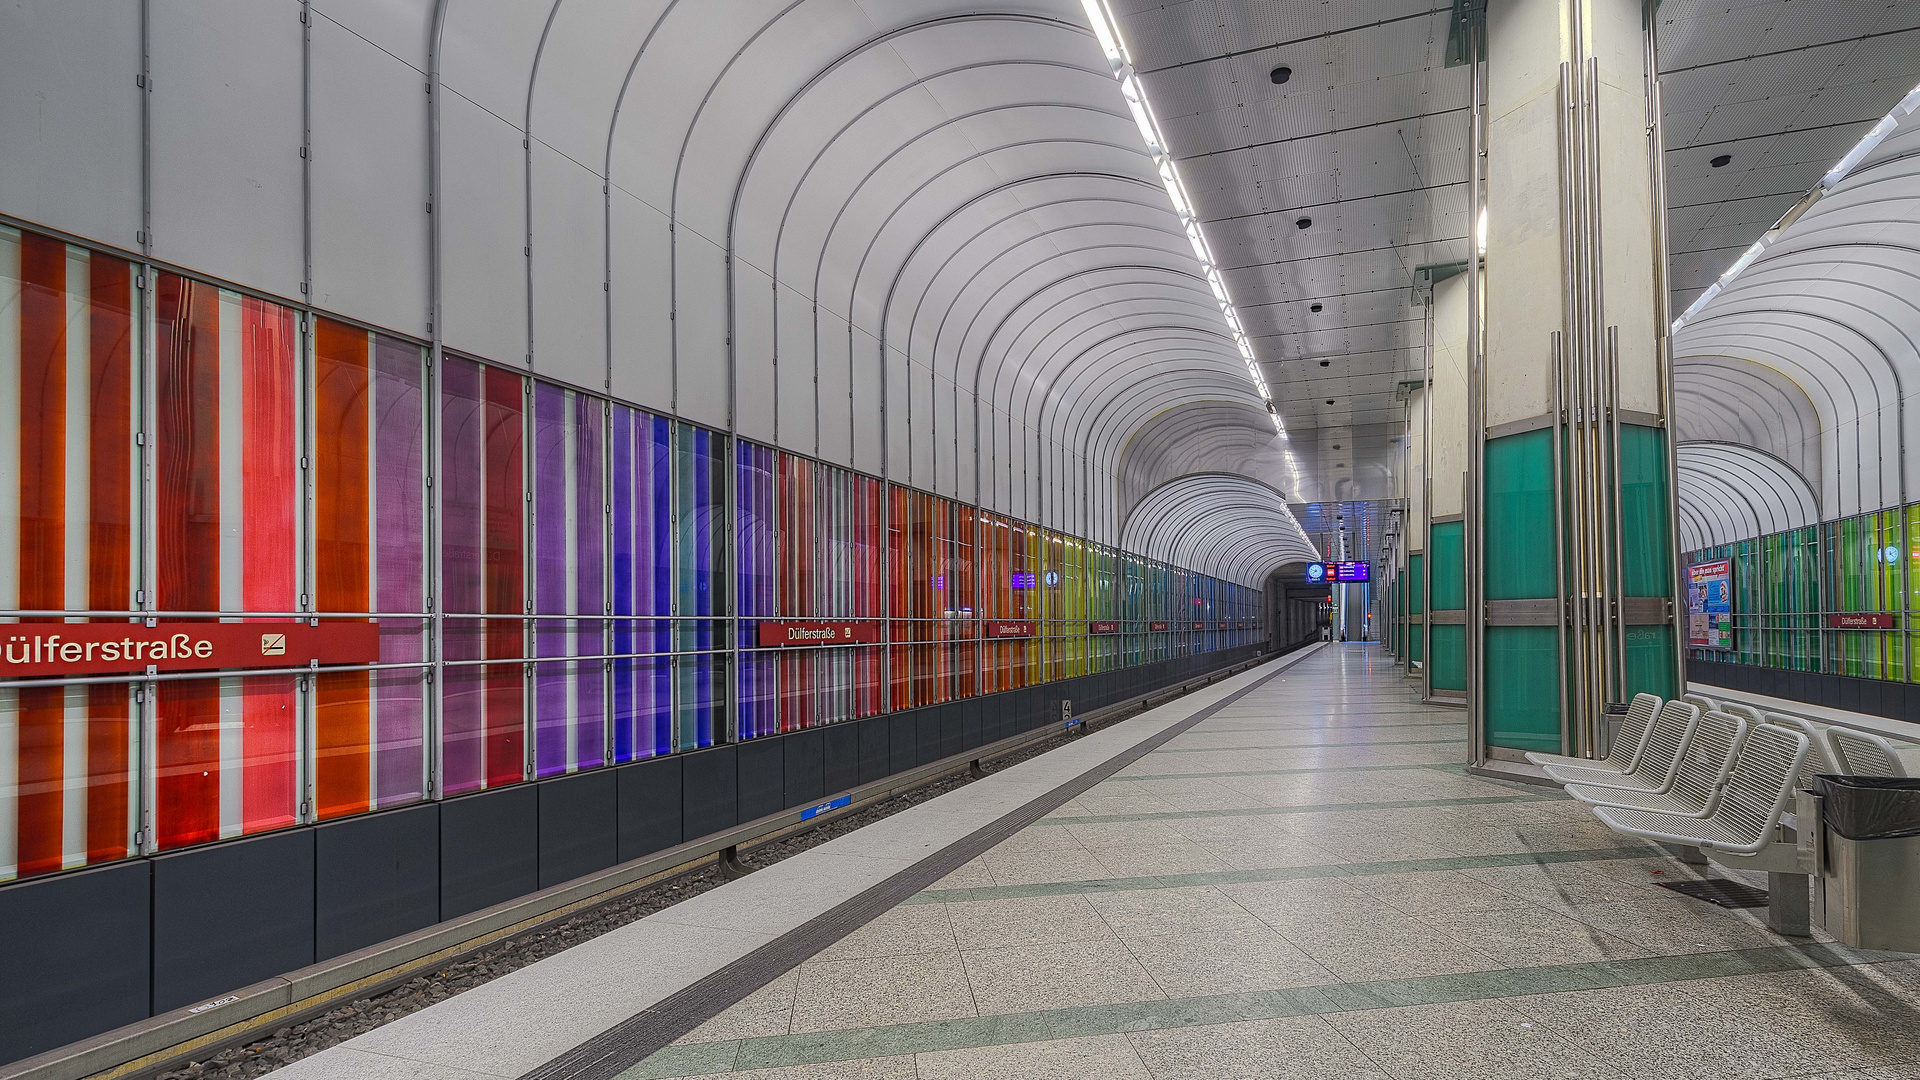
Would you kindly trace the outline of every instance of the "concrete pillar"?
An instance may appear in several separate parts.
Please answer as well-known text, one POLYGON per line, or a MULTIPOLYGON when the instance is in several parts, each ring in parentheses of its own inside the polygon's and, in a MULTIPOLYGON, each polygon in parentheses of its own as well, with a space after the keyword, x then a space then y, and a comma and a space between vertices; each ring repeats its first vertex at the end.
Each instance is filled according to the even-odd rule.
POLYGON ((1397 620, 1396 651, 1406 677, 1419 679, 1424 665, 1425 556, 1425 479, 1426 473, 1427 377, 1424 367, 1416 371, 1417 378, 1403 382, 1397 390, 1404 410, 1396 495, 1400 506, 1395 526, 1397 551, 1394 606, 1397 620))
POLYGON ((1470 394, 1468 663, 1476 761, 1533 751, 1604 753, 1603 704, 1643 691, 1674 695, 1678 657, 1672 604, 1675 588, 1665 266, 1659 138, 1646 0, 1492 0, 1487 7, 1477 120, 1474 189, 1485 214, 1483 332, 1470 394))
POLYGON ((1427 348, 1431 374, 1430 423, 1423 432, 1427 459, 1421 527, 1430 579, 1425 583, 1426 634, 1425 701, 1445 704, 1464 704, 1466 688, 1465 644, 1464 515, 1467 450, 1467 339, 1468 283, 1464 265, 1435 270, 1427 312, 1427 348))

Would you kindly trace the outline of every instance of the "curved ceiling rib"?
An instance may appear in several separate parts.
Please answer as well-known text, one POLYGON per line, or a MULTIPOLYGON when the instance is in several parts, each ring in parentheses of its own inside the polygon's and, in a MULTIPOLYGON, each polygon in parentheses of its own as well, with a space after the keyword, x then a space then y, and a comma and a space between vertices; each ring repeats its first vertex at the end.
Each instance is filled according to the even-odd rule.
POLYGON ((1920 449, 1920 416, 1910 415, 1906 399, 1920 388, 1920 214, 1920 133, 1911 117, 1850 173, 1801 208, 1677 327, 1674 340, 1683 538, 1689 546, 1723 542, 1818 520, 1876 510, 1915 498, 1909 455, 1920 449))
MULTIPOLYGON (((1233 469, 1290 485, 1255 371, 1222 315, 1220 292, 1173 201, 1135 115, 1078 0, 1023 0, 988 10, 944 0, 553 0, 541 5, 448 8, 443 81, 487 117, 517 117, 483 138, 524 160, 523 211, 510 239, 474 213, 504 201, 478 199, 447 220, 454 274, 476 273, 487 257, 524 264, 524 297, 459 289, 467 310, 453 346, 530 366, 716 427, 1102 540, 1115 540, 1170 464, 1146 469, 1153 479, 1122 482, 1136 432, 1162 415, 1184 416, 1201 427, 1166 427, 1154 441, 1182 474, 1233 469), (598 239, 598 266, 565 256, 598 239)), ((1200 501, 1221 518, 1155 537, 1199 557, 1252 566, 1272 544, 1243 537, 1236 504, 1200 501)), ((1272 489, 1282 514, 1271 522, 1304 543, 1272 489)))
POLYGON ((1820 521, 1820 502, 1809 482, 1786 462, 1751 447, 1718 442, 1680 442, 1677 451, 1680 503, 1688 512, 1680 524, 1682 547, 1691 550, 1797 528, 1820 521))
POLYGON ((1201 473, 1175 479, 1150 492, 1133 510, 1122 533, 1122 546, 1134 550, 1167 552, 1168 561, 1258 589, 1275 570, 1288 563, 1317 561, 1321 555, 1292 516, 1282 493, 1260 482, 1230 473, 1201 473))
POLYGON ((1204 401, 1162 410, 1137 428, 1121 452, 1119 470, 1121 520, 1125 520, 1131 508, 1162 484, 1185 475, 1210 472, 1236 472, 1248 475, 1285 494, 1294 484, 1286 458, 1263 411, 1238 402, 1204 401))

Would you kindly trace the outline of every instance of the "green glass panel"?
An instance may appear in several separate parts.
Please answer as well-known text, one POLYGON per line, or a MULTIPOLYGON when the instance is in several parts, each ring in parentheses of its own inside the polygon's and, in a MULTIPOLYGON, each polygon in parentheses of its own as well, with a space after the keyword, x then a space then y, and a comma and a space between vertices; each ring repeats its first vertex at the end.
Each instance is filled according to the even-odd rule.
POLYGON ((1671 596, 1674 578, 1671 556, 1673 545, 1671 525, 1668 519, 1667 478, 1664 432, 1659 428, 1625 425, 1621 427, 1619 452, 1621 473, 1622 577, 1626 596, 1671 596))
POLYGON ((1488 745, 1523 750, 1558 752, 1561 744, 1557 630, 1549 626, 1503 626, 1486 628, 1486 736, 1488 745))
POLYGON ((1625 675, 1627 683, 1627 697, 1644 692, 1670 699, 1676 695, 1673 656, 1673 628, 1669 625, 1640 625, 1626 627, 1625 675))
POLYGON ((1466 687, 1464 645, 1465 626, 1457 624, 1436 624, 1431 631, 1433 651, 1430 680, 1433 689, 1464 692, 1466 687))
POLYGON ((1485 596, 1489 600, 1552 598, 1557 594, 1553 576, 1555 566, 1551 431, 1542 429, 1488 441, 1485 447, 1485 596))
POLYGON ((1464 608, 1464 522, 1433 523, 1430 527, 1429 547, 1433 554, 1433 566, 1432 605, 1437 610, 1455 610, 1464 608))
POLYGON ((1409 569, 1403 579, 1406 583, 1407 606, 1409 614, 1406 648, 1406 655, 1410 662, 1419 662, 1424 659, 1423 624, 1412 617, 1421 615, 1423 608, 1423 598, 1422 593, 1424 566, 1423 554, 1409 554, 1409 569))

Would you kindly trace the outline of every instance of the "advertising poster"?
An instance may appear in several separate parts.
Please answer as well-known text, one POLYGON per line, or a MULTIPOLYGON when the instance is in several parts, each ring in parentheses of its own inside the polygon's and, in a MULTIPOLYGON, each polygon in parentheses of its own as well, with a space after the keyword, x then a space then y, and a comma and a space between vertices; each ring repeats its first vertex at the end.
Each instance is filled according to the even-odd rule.
POLYGON ((1731 614, 1731 564, 1727 559, 1689 566, 1688 613, 1688 647, 1731 650, 1733 646, 1731 614))

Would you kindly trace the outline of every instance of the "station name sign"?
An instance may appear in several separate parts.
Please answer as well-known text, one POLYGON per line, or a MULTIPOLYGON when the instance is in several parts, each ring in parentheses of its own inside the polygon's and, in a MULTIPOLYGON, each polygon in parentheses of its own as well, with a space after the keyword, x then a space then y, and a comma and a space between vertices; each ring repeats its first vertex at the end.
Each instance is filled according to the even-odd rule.
POLYGON ((1120 625, 1118 621, 1090 621, 1088 625, 1088 635, 1111 635, 1120 633, 1120 625))
POLYGON ((1149 622, 1149 632, 1167 632, 1170 628, 1170 624, 1164 621, 1149 622))
POLYGON ((1004 621, 988 620, 983 623, 983 637, 990 639, 1013 638, 1023 638, 1035 636, 1035 624, 1031 621, 1004 621))
POLYGON ((1858 613, 1829 613, 1828 624, 1830 628, 1855 629, 1895 629, 1895 617, 1893 613, 1875 612, 1860 612, 1858 613))
POLYGON ((49 622, 10 624, 0 628, 0 678, 59 677, 103 674, 131 674, 224 669, 305 667, 313 665, 369 664, 379 661, 379 626, 367 622, 336 623, 317 626, 291 622, 203 623, 171 623, 154 626, 126 623, 73 624, 49 622))
POLYGON ((881 639, 881 623, 877 620, 856 620, 852 621, 762 621, 758 627, 758 646, 763 647, 788 647, 879 643, 881 639))

